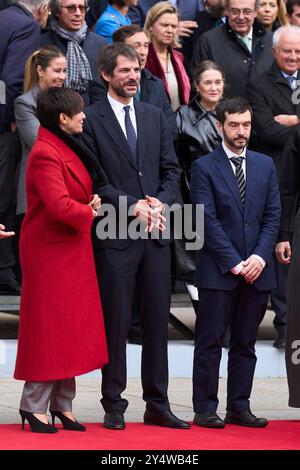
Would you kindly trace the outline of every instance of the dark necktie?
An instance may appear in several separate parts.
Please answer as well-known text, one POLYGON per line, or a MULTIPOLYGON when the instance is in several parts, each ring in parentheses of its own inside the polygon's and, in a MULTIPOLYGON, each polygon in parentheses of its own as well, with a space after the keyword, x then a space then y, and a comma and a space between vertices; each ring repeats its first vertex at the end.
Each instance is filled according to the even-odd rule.
POLYGON ((244 206, 245 198, 246 186, 244 174, 242 167, 242 162, 243 164, 244 157, 233 157, 229 160, 235 165, 236 169, 236 178, 237 182, 240 192, 242 203, 244 206))
POLYGON ((125 124, 127 139, 131 152, 132 155, 135 163, 137 162, 137 138, 136 133, 131 120, 129 112, 130 110, 130 106, 124 106, 125 116, 125 124))

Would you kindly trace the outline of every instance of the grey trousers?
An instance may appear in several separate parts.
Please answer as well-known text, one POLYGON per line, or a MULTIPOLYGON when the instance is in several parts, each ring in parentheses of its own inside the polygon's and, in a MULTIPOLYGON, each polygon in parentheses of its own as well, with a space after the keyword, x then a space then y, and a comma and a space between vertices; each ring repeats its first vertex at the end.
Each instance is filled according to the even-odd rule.
POLYGON ((27 382, 24 384, 23 393, 21 398, 20 409, 28 412, 42 414, 46 414, 48 406, 49 404, 49 410, 54 411, 72 411, 72 400, 74 399, 76 392, 76 387, 75 378, 73 378, 55 381, 39 382, 27 382))

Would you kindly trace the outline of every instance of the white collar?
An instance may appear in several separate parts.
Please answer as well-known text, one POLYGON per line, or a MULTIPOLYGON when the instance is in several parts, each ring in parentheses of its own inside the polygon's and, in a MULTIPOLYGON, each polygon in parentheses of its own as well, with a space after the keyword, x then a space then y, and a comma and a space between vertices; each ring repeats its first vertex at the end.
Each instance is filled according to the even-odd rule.
POLYGON ((253 35, 253 27, 252 27, 249 32, 246 36, 242 36, 238 34, 236 34, 237 37, 241 39, 245 38, 245 37, 252 41, 253 35))
POLYGON ((292 76, 293 77, 296 79, 297 79, 298 71, 297 69, 293 74, 290 75, 281 70, 281 72, 284 78, 287 78, 292 76))
POLYGON ((119 101, 110 96, 109 92, 108 94, 107 92, 107 97, 110 104, 116 115, 124 111, 124 107, 127 106, 129 106, 134 112, 134 102, 132 97, 127 105, 125 105, 119 101))
POLYGON ((223 140, 222 142, 222 146, 224 151, 229 159, 235 157, 242 157, 246 158, 246 147, 244 148, 242 153, 238 155, 230 150, 231 149, 228 149, 223 140))

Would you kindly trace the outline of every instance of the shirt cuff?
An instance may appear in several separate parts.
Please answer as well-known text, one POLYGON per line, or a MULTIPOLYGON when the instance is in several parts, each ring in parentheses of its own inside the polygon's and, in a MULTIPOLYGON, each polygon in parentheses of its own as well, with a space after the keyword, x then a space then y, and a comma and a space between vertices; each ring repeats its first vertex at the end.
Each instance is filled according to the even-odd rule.
POLYGON ((241 262, 230 270, 234 275, 239 275, 243 268, 243 261, 241 261, 241 262))
POLYGON ((261 264, 264 269, 266 265, 266 264, 265 260, 258 255, 254 254, 252 256, 256 258, 261 264))

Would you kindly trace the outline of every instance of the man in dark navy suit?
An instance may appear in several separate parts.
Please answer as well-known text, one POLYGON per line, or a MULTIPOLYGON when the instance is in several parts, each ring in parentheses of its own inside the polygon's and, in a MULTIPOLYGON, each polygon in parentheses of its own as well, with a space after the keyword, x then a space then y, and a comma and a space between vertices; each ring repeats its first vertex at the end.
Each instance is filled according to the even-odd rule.
POLYGON ((168 323, 171 294, 170 249, 170 239, 151 239, 151 231, 154 225, 162 230, 165 218, 162 214, 164 205, 175 202, 179 184, 180 170, 174 150, 169 127, 163 113, 159 108, 134 100, 140 80, 140 59, 138 53, 129 45, 117 43, 104 48, 99 61, 100 72, 108 87, 108 93, 101 100, 85 110, 86 116, 84 139, 87 144, 98 158, 109 179, 109 186, 99 189, 103 204, 108 203, 115 207, 118 215, 120 198, 124 197, 131 216, 119 227, 124 231, 130 221, 139 220, 148 234, 146 238, 121 237, 119 233, 107 239, 94 237, 95 258, 106 328, 110 364, 104 367, 102 377, 102 404, 105 410, 104 427, 111 429, 125 429, 124 413, 129 403, 120 396, 126 387, 126 342, 131 316, 134 293, 136 289, 139 294, 143 341, 141 373, 144 399, 147 404, 143 423, 167 427, 186 429, 190 427, 189 423, 179 419, 171 412, 167 393, 168 383, 168 362, 167 357, 168 323))
POLYGON ((252 427, 265 427, 268 423, 267 419, 254 417, 250 409, 250 397, 256 361, 255 344, 258 328, 266 310, 269 291, 276 286, 276 279, 273 256, 280 220, 280 201, 275 167, 271 158, 246 149, 250 136, 252 112, 250 105, 242 98, 230 98, 222 101, 217 108, 217 116, 220 129, 223 133, 223 142, 215 151, 195 162, 192 167, 191 180, 191 195, 193 204, 204 204, 204 247, 199 252, 196 275, 196 284, 201 294, 196 323, 193 380, 193 402, 195 414, 194 423, 198 426, 223 428, 226 423, 252 427), (228 359, 227 408, 225 422, 217 415, 218 397, 218 379, 222 339, 228 326, 231 332, 228 359))

